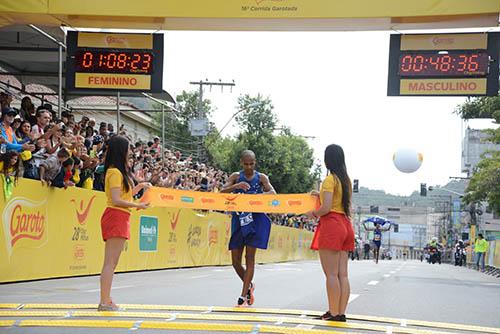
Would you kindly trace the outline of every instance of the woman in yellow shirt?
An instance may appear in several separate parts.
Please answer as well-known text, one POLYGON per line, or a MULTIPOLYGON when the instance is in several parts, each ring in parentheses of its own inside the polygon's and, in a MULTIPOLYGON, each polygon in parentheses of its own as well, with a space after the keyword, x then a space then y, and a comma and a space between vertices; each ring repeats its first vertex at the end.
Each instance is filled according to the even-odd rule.
POLYGON ((145 209, 150 205, 146 203, 133 203, 133 195, 137 193, 142 189, 147 189, 152 185, 148 183, 141 183, 134 187, 127 162, 129 153, 129 142, 124 137, 118 136, 114 136, 109 140, 105 158, 105 192, 107 199, 107 206, 101 218, 101 227, 103 240, 105 241, 105 249, 104 262, 100 278, 100 303, 98 307, 98 311, 115 311, 120 308, 113 302, 110 295, 114 272, 126 240, 130 238, 130 212, 131 208, 145 209))
POLYGON ((348 278, 348 252, 354 250, 355 242, 354 232, 350 218, 351 200, 352 193, 350 180, 346 168, 343 149, 337 145, 333 144, 326 147, 324 158, 325 165, 329 172, 322 184, 319 196, 321 205, 319 209, 308 212, 307 217, 320 219, 310 248, 319 251, 321 265, 326 277, 326 281, 329 310, 318 319, 346 322, 345 313, 350 293, 350 286, 348 278))

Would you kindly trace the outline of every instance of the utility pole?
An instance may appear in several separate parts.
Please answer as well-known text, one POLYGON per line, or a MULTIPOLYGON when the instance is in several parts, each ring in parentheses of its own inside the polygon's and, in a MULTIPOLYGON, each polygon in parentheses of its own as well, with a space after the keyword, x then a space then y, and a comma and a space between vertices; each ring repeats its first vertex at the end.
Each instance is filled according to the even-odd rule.
MULTIPOLYGON (((207 79, 204 81, 201 80, 197 82, 195 81, 190 82, 191 85, 199 85, 199 96, 197 114, 195 118, 199 120, 206 119, 206 116, 202 108, 203 102, 203 87, 209 85, 210 89, 214 86, 221 86, 221 92, 223 92, 224 87, 231 87, 231 91, 235 85, 234 80, 231 82, 223 82, 220 80, 217 82, 212 82, 207 79)), ((199 136, 198 150, 198 158, 199 162, 202 162, 204 153, 203 150, 203 146, 204 136, 199 136)))

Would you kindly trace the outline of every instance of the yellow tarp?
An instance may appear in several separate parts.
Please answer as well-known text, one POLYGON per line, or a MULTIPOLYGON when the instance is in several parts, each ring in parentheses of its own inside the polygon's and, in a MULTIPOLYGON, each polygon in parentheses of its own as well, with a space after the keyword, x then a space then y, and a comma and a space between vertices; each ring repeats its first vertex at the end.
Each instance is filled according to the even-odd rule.
MULTIPOLYGON (((103 262, 104 246, 101 235, 100 218, 106 206, 105 193, 75 188, 61 189, 42 187, 39 181, 20 179, 11 198, 7 200, 0 194, 0 282, 94 274, 99 273, 103 262)), ((126 271, 210 265, 227 265, 231 263, 230 253, 227 248, 230 236, 230 216, 217 213, 201 213, 190 209, 168 208, 153 208, 139 211, 133 210, 131 218, 131 236, 121 256, 117 271, 126 271)), ((315 258, 317 254, 309 249, 313 233, 304 230, 272 225, 268 250, 257 252, 257 262, 273 262, 315 258)))
MULTIPOLYGON (((272 27, 264 22, 233 21, 237 26, 226 25, 223 20, 247 19, 322 19, 345 20, 338 22, 331 22, 357 30, 364 27, 371 28, 388 29, 392 26, 408 23, 422 23, 430 28, 438 21, 444 22, 451 20, 488 20, 489 24, 497 25, 500 8, 500 0, 424 0, 412 1, 390 0, 361 0, 343 1, 321 0, 183 0, 147 0, 143 1, 101 0, 1 0, 0 5, 0 25, 30 23, 45 25, 64 24, 76 27, 110 27, 156 29, 191 29, 195 28, 228 30, 241 29, 263 30, 272 27), (203 22, 195 21, 198 19, 209 19, 203 22)), ((311 26, 328 30, 328 26, 318 21, 311 26)), ((281 26, 277 23, 277 29, 294 29, 289 23, 281 26)), ((307 23, 296 21, 297 26, 307 26, 307 23)))

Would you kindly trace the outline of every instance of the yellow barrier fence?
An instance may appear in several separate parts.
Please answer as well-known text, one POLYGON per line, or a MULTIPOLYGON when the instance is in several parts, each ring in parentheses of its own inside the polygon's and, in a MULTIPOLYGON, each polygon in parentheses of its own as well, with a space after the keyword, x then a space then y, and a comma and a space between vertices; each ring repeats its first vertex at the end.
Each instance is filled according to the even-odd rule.
MULTIPOLYGON (((100 227, 100 218, 106 204, 104 193, 77 188, 60 189, 43 187, 36 181, 20 179, 10 199, 0 198, 0 208, 2 215, 2 222, 0 230, 0 282, 10 282, 46 278, 80 276, 100 273, 104 250, 100 227)), ((131 239, 127 242, 116 271, 128 271, 210 265, 230 265, 230 253, 227 249, 230 236, 230 216, 218 213, 203 213, 189 209, 167 208, 153 208, 145 210, 132 212, 131 221, 131 239)), ((263 263, 316 258, 316 254, 309 249, 313 233, 307 231, 273 225, 268 250, 257 253, 257 261, 263 263)))

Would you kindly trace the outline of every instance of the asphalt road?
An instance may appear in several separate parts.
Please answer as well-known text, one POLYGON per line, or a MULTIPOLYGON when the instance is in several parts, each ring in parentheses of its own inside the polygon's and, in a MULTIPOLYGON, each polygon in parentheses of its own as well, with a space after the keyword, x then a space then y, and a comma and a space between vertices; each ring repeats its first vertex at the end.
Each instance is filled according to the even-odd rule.
MULTIPOLYGON (((472 270, 448 265, 433 265, 416 261, 381 261, 378 265, 371 261, 352 261, 349 268, 352 295, 348 310, 349 314, 431 321, 484 326, 500 328, 500 280, 472 270)), ((119 274, 115 276, 113 298, 117 304, 144 304, 216 306, 235 306, 241 284, 231 267, 204 267, 119 274)), ((256 297, 255 308, 272 308, 322 311, 327 309, 323 274, 318 261, 298 262, 258 265, 256 271, 256 297)), ((0 303, 60 303, 81 304, 98 302, 99 288, 98 276, 66 279, 60 279, 0 285, 0 303)), ((67 333, 65 328, 26 328, 14 326, 0 328, 0 332, 11 333, 67 333)), ((73 333, 106 332, 124 332, 123 329, 90 329, 72 328, 73 333)), ((141 329, 137 331, 150 333, 158 331, 141 329)), ((0 316, 0 320, 20 318, 0 316)), ((174 332, 192 333, 187 330, 174 332)), ((370 331, 358 330, 363 333, 370 331)))

